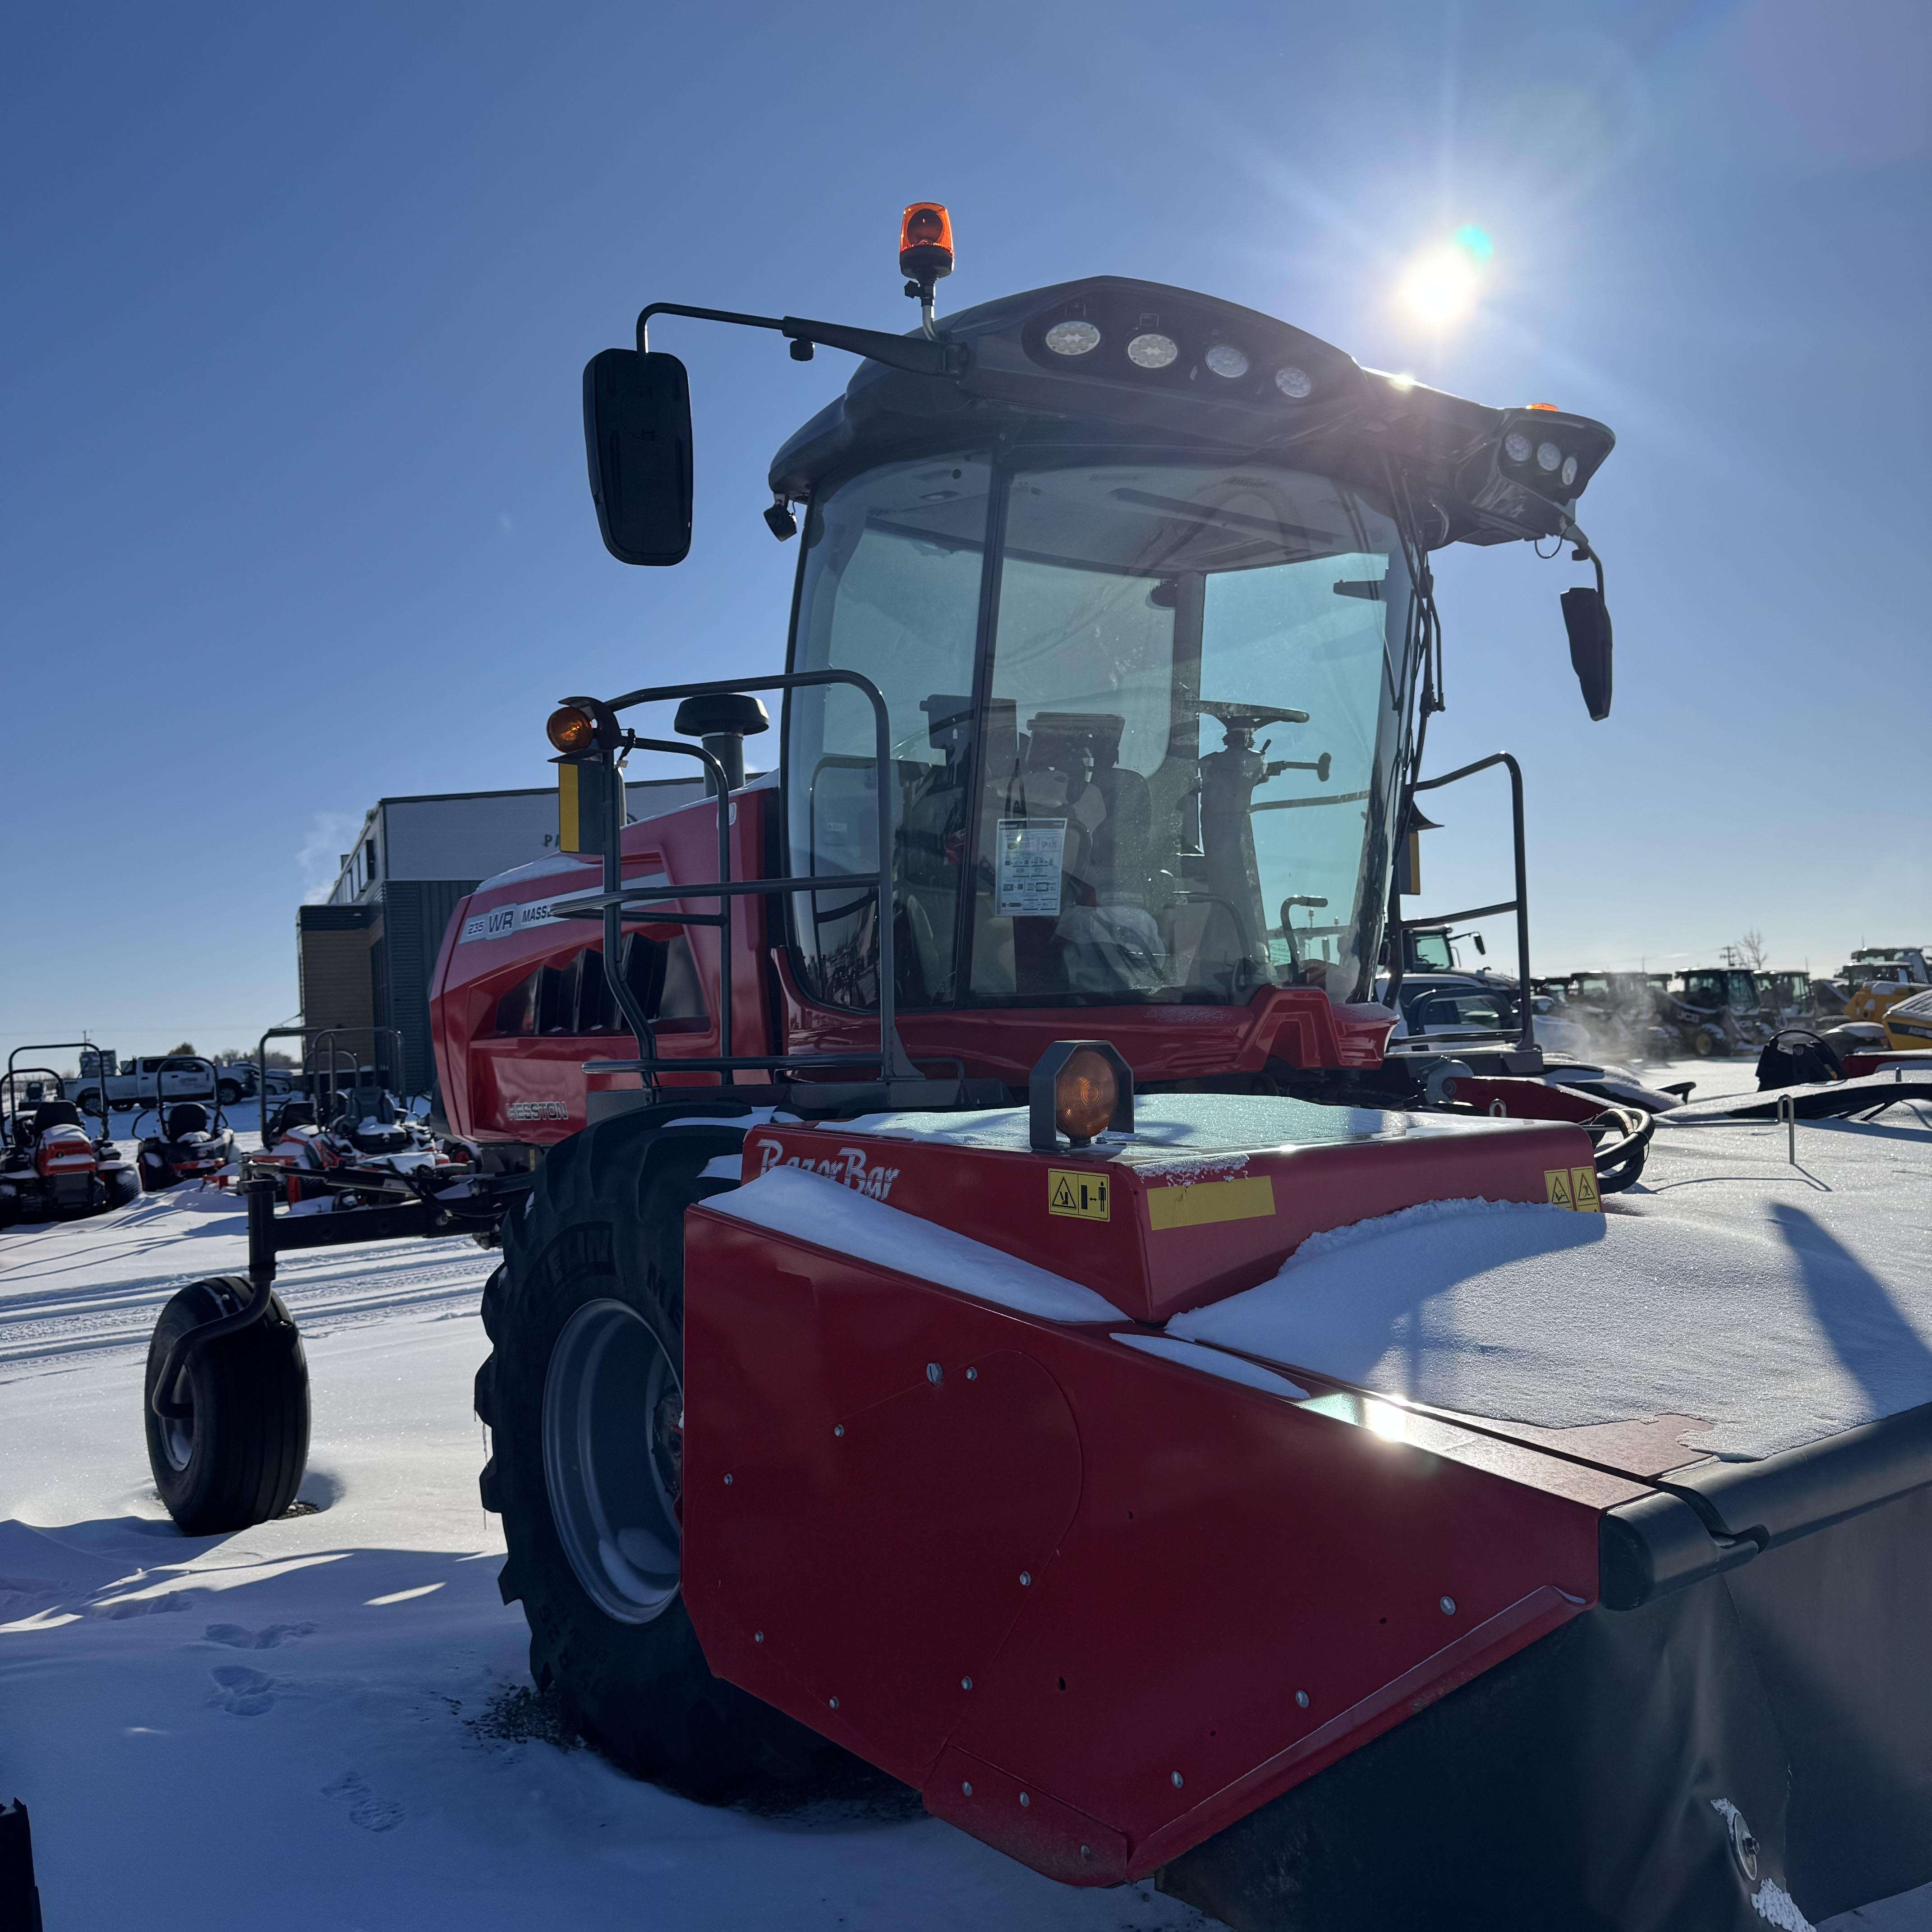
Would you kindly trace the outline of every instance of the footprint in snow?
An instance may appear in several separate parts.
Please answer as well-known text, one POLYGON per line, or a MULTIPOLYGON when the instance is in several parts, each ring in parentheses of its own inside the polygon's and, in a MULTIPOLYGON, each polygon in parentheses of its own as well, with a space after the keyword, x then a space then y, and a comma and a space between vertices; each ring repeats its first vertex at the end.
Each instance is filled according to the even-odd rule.
POLYGON ((314 1633, 318 1627, 313 1621, 273 1624, 254 1631, 234 1624, 219 1624, 206 1627, 206 1634, 208 1640, 236 1649, 264 1649, 278 1647, 285 1642, 314 1633))
POLYGON ((188 1607, 187 1598, 183 1594, 170 1592, 158 1597, 129 1598, 94 1607, 94 1614, 116 1621, 146 1616, 179 1612, 188 1607))
POLYGON ((218 1687, 212 1700, 230 1714, 249 1718, 268 1712, 274 1703, 273 1680, 263 1673, 242 1666, 218 1666, 210 1673, 218 1687))
POLYGON ((398 1803, 376 1796, 358 1774, 351 1770, 322 1788, 322 1796, 350 1804, 350 1822, 363 1828, 376 1832, 386 1832, 402 1823, 406 1815, 404 1808, 398 1803))

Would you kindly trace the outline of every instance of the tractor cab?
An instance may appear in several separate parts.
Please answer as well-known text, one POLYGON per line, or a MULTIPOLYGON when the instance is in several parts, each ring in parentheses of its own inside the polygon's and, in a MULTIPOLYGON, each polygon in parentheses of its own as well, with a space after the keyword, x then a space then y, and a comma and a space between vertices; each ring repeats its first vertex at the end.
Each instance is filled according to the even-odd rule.
MULTIPOLYGON (((1396 858, 1423 824, 1415 793, 1507 765, 1518 826, 1514 897, 1413 922, 1449 932, 1480 916, 1516 916, 1519 983, 1529 977, 1520 770, 1505 754, 1432 779, 1420 771, 1426 718, 1442 706, 1441 641, 1430 556, 1448 543, 1556 539, 1598 578, 1563 593, 1570 659, 1593 716, 1608 714, 1611 640, 1598 562, 1574 512, 1614 440, 1603 424, 1544 406, 1492 409, 1370 369, 1303 330, 1235 304, 1166 285, 1098 276, 989 302, 904 335, 653 303, 638 317, 638 345, 592 358, 583 392, 592 492, 606 547, 634 565, 679 562, 692 534, 692 402, 683 365, 650 343, 649 324, 668 314, 777 332, 802 362, 826 346, 857 353, 856 373, 772 459, 766 525, 800 548, 784 673, 564 700, 548 727, 560 771, 556 872, 486 881, 453 922, 435 996, 440 1083, 460 1133, 544 1144, 664 1085, 776 1084, 809 1107, 1003 1104, 1024 1090, 1042 1050, 1070 1033, 1105 1032, 1148 1087, 1216 1084, 1318 1098, 1408 1094, 1426 1074, 1414 1054, 1387 1058, 1401 980, 1378 998, 1378 962, 1420 966, 1430 945, 1402 938, 1396 858), (624 824, 617 764, 638 748, 698 759, 711 796, 644 824, 624 824), (766 726, 754 693, 777 698, 778 770, 747 785, 742 737, 766 726), (692 995, 671 1006, 645 965, 676 949, 692 964, 692 995), (640 738, 621 713, 668 700, 685 742, 640 738), (532 1037, 530 988, 573 986, 532 1037), (614 1058, 610 1034, 629 1032, 638 1057, 614 1058)), ((1540 1070, 1531 1026, 1484 1046, 1482 1072, 1540 1070)))
MULTIPOLYGON (((1417 748, 1417 708, 1435 635, 1428 552, 1444 542, 1573 530, 1568 512, 1612 442, 1602 425, 1550 412, 1492 411, 1360 367, 1330 345, 1254 311, 1165 286, 1096 278, 986 304, 947 325, 962 373, 922 377, 872 363, 780 451, 770 472, 775 498, 806 505, 790 669, 860 671, 885 699, 892 755, 899 1000, 908 1007, 1245 1004, 1268 987, 1319 987, 1337 1004, 1368 1001, 1388 909, 1392 837, 1417 748)), ((856 878, 877 868, 873 718, 849 684, 794 691, 784 723, 784 860, 791 877, 856 878)), ((833 1004, 873 1000, 872 905, 841 888, 794 896, 794 946, 812 994, 833 1004)))
MULTIPOLYGON (((899 911, 898 999, 906 1007, 1246 1001, 1259 987, 1334 983, 1339 999, 1360 998, 1375 937, 1411 647, 1410 577, 1394 521, 1333 480, 1258 462, 1120 460, 1008 464, 967 453, 867 469, 832 488, 809 514, 793 663, 861 671, 885 697, 891 727, 899 911), (1319 923, 1293 913, 1318 897, 1330 910, 1319 923)), ((872 716, 850 686, 795 694, 785 722, 785 832, 792 877, 850 878, 877 868, 872 716)), ((870 904, 855 909, 844 885, 796 896, 796 944, 810 990, 829 1004, 871 1003, 870 904)))

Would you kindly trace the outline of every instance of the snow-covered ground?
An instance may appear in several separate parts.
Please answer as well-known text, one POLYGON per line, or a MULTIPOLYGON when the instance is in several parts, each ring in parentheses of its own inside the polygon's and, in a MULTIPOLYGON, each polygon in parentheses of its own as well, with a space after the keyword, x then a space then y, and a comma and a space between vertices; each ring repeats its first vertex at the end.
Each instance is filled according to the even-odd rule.
MULTIPOLYGON (((493 1258, 462 1239, 286 1256, 281 1290, 302 1325, 312 1378, 315 1437, 302 1498, 314 1510, 229 1538, 184 1540, 160 1510, 147 1470, 139 1408, 146 1333, 160 1304, 183 1282, 244 1265, 241 1218, 226 1203, 187 1194, 154 1198, 93 1222, 0 1233, 0 1793, 28 1801, 48 1927, 339 1932, 602 1924, 674 1927, 1204 1928, 1209 1922, 1145 1886, 1076 1893, 1036 1876, 886 1792, 829 1796, 788 1816, 700 1808, 547 1738, 549 1714, 528 1690, 522 1616, 496 1598, 500 1536, 476 1500, 483 1444, 470 1408, 470 1381, 487 1348, 476 1307, 493 1258)), ((1932 1932, 1932 1888, 1832 1922, 1832 1932, 1932 1932)), ((1755 1087, 1748 1060, 1648 1070, 1651 1081, 1696 1078, 1697 1099, 1755 1087)))
POLYGON ((328 1250, 284 1258, 280 1286, 302 1327, 311 1376, 315 1436, 302 1496, 316 1511, 227 1538, 184 1540, 160 1510, 146 1467, 140 1408, 146 1334, 161 1303, 184 1281, 244 1265, 239 1215, 195 1210, 193 1196, 156 1197, 95 1221, 0 1234, 0 1794, 27 1800, 50 1932, 140 1924, 146 1932, 429 1932, 556 1925, 1014 1928, 1016 1932, 1205 1926, 1200 1915, 1142 1886, 1075 1892, 1034 1875, 890 1793, 828 1797, 789 1816, 701 1808, 543 1738, 549 1715, 529 1694, 523 1617, 497 1598, 500 1535, 476 1498, 483 1450, 470 1385, 488 1346, 476 1310, 493 1258, 465 1240, 328 1250))

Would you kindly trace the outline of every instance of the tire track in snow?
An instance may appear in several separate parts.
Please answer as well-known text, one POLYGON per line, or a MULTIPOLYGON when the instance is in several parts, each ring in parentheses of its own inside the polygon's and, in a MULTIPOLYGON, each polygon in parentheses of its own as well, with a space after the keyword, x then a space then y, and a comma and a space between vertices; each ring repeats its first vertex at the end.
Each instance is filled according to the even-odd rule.
MULTIPOLYGON (((279 1258, 276 1288, 305 1330, 319 1334, 328 1328, 376 1322, 402 1312, 473 1312, 498 1257, 460 1236, 376 1246, 298 1252, 279 1258)), ((14 1268, 0 1306, 0 1382, 13 1379, 10 1369, 118 1348, 146 1348, 155 1316, 171 1294, 196 1279, 243 1270, 238 1259, 94 1285, 62 1282, 38 1290, 22 1285, 34 1275, 29 1267, 14 1268)))

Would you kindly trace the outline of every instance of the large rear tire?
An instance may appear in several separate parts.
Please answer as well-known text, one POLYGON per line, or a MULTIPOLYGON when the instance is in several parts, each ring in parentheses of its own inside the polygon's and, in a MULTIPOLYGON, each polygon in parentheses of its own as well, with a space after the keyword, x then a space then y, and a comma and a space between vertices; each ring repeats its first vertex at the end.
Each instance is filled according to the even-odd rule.
POLYGON ((682 1446, 683 1218, 686 1208, 735 1184, 701 1172, 713 1159, 740 1151, 742 1128, 663 1127, 641 1112, 596 1124, 553 1150, 542 1166, 527 1211, 506 1220, 506 1260, 484 1290, 483 1318, 494 1348, 476 1378, 476 1412, 493 1433, 481 1486, 484 1508, 500 1513, 509 1552, 499 1586, 505 1602, 520 1600, 531 1632, 530 1672, 539 1688, 557 1692, 581 1733, 625 1768, 711 1799, 805 1776, 832 1750, 816 1734, 710 1672, 678 1588, 678 1483, 682 1446))
POLYGON ((284 1514, 294 1498, 305 1467, 310 1420, 306 1364, 296 1327, 279 1297, 272 1298, 268 1314, 248 1328, 214 1340, 198 1352, 176 1378, 174 1400, 190 1403, 192 1415, 180 1420, 156 1415, 152 1402, 155 1385, 172 1342, 196 1325, 240 1310, 252 1294, 246 1277, 230 1276, 200 1282, 178 1292, 165 1306, 151 1340, 144 1388, 144 1416, 149 1462, 160 1499, 184 1534, 199 1537, 247 1528, 284 1514))

